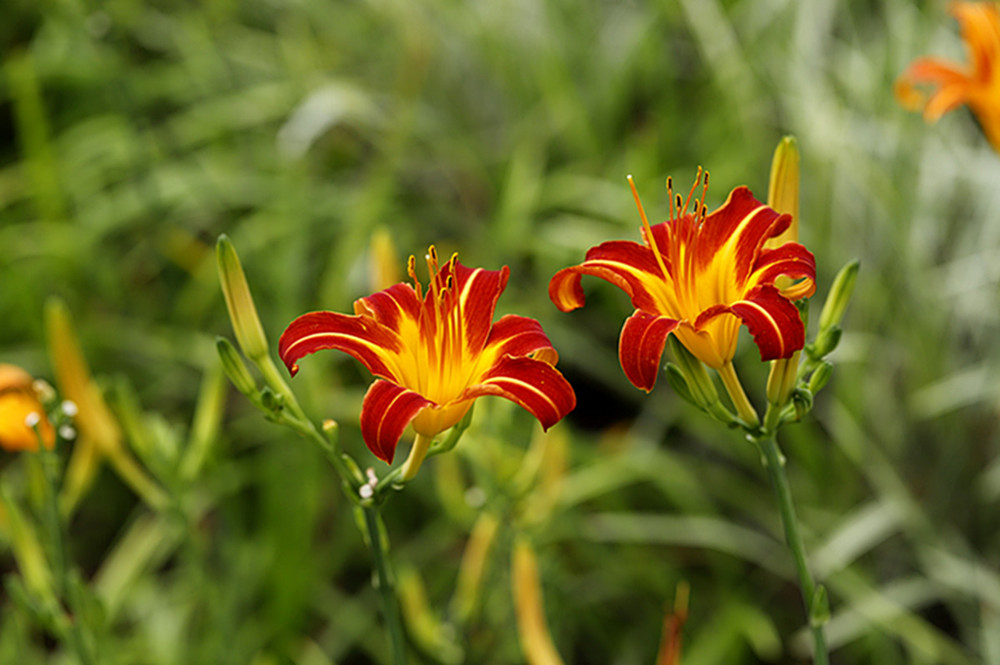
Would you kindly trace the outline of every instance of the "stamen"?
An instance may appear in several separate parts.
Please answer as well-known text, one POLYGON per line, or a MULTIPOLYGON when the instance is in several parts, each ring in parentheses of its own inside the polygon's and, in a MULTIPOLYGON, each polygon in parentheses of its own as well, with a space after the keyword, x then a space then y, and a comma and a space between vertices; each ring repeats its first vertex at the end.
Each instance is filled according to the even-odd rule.
POLYGON ((674 218, 674 209, 671 204, 673 200, 673 194, 672 187, 673 185, 672 176, 668 176, 666 184, 667 194, 667 199, 670 218, 669 218, 672 222, 674 218))
POLYGON ((683 210, 681 212, 681 216, 687 213, 687 210, 696 189, 700 183, 702 176, 705 172, 701 166, 698 166, 696 178, 689 193, 687 198, 684 202, 683 210))
POLYGON ((409 276, 412 280, 413 284, 418 300, 422 300, 422 288, 416 274, 415 261, 415 256, 411 254, 409 257, 407 265, 407 271, 409 276))
MULTIPOLYGON (((650 248, 665 278, 670 281, 670 275, 667 269, 654 238, 650 225, 631 175, 626 175, 627 179, 633 194, 644 228, 647 240, 647 244, 650 248)), ((668 188, 672 181, 668 179, 668 188)))
POLYGON ((700 216, 702 220, 707 214, 707 209, 705 205, 705 199, 709 185, 709 172, 706 170, 704 173, 704 181, 702 190, 700 204, 701 202, 701 214, 700 216))

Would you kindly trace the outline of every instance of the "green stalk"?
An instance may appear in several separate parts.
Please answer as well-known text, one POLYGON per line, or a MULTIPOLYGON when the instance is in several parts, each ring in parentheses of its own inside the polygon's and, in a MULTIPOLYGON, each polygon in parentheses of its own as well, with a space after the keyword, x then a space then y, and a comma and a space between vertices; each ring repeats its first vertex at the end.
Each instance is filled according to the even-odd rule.
POLYGON ((807 617, 814 643, 814 665, 828 665, 829 659, 822 624, 813 621, 816 586, 808 567, 804 545, 799 531, 790 489, 784 465, 784 458, 779 450, 774 433, 767 433, 755 439, 765 458, 767 468, 778 503, 785 534, 786 543, 793 556, 807 617))
POLYGON ((95 665, 96 661, 92 657, 84 636, 80 621, 81 604, 78 594, 70 580, 68 558, 66 553, 65 536, 60 514, 58 494, 58 470, 59 462, 56 452, 47 448, 39 435, 39 460, 42 466, 45 482, 45 493, 44 520, 51 549, 52 567, 55 575, 56 593, 68 607, 72 615, 66 618, 66 638, 81 665, 95 665))
POLYGON ((387 544, 382 537, 382 526, 377 505, 364 505, 363 509, 372 552, 375 562, 378 589, 392 653, 392 664, 397 665, 406 665, 405 639, 400 614, 398 600, 393 583, 389 566, 387 544))

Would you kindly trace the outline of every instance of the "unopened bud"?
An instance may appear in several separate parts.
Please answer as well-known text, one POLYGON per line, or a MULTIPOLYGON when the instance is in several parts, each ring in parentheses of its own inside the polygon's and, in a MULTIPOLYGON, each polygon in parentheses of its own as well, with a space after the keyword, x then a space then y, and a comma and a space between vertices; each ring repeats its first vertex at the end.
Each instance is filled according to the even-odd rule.
POLYGON ((854 260, 847 264, 840 270, 835 278, 821 313, 819 324, 819 328, 821 332, 840 323, 853 292, 859 267, 859 260, 854 260))
POLYGON ((831 377, 833 367, 831 363, 823 361, 810 377, 808 387, 810 391, 814 395, 820 391, 829 381, 831 377))
POLYGON ((829 604, 828 595, 825 587, 821 583, 814 590, 810 604, 809 617, 811 627, 819 627, 830 621, 831 614, 829 604))
POLYGON ((383 227, 378 227, 373 231, 370 242, 370 286, 373 291, 382 291, 402 281, 403 277, 399 267, 399 262, 395 245, 392 235, 383 227))
POLYGON ((792 394, 792 401, 796 415, 796 419, 801 420, 813 409, 813 395, 811 391, 805 388, 796 388, 792 394))
POLYGON ((243 394, 249 397, 256 395, 258 389, 256 383, 236 349, 227 338, 216 337, 216 346, 224 371, 236 388, 243 394))
POLYGON ((283 396, 277 393, 267 385, 260 392, 261 403, 265 410, 269 411, 276 416, 284 407, 284 400, 283 396))
POLYGON ((677 368, 684 379, 694 403, 706 409, 720 401, 716 387, 702 362, 689 352, 675 335, 669 335, 667 342, 670 351, 677 363, 677 368))
POLYGON ((843 332, 836 324, 826 328, 822 328, 816 340, 812 345, 811 355, 815 358, 823 358, 834 350, 838 345, 843 332))
POLYGON ((256 361, 267 355, 268 349, 266 337, 259 319, 239 258, 233 244, 224 233, 219 238, 217 244, 217 263, 221 286, 237 341, 245 354, 252 360, 256 361))
POLYGON ((562 665, 563 661, 555 647, 545 616, 540 578, 536 553, 529 541, 524 537, 518 537, 513 548, 511 582, 512 582, 518 635, 522 650, 527 662, 540 665, 562 665))
POLYGON ((704 408, 704 406, 696 401, 691 392, 686 379, 683 373, 677 365, 668 362, 665 367, 665 372, 666 380, 676 394, 686 401, 699 408, 704 408))
POLYGON ((799 168, 800 156, 796 139, 790 135, 781 140, 774 153, 771 166, 767 205, 779 213, 791 215, 791 223, 787 229, 778 236, 767 241, 766 247, 772 248, 781 246, 787 242, 798 242, 799 204, 799 168))
POLYGON ((772 361, 771 368, 766 387, 766 396, 769 403, 781 408, 786 404, 797 381, 800 352, 796 351, 790 358, 783 358, 772 361))

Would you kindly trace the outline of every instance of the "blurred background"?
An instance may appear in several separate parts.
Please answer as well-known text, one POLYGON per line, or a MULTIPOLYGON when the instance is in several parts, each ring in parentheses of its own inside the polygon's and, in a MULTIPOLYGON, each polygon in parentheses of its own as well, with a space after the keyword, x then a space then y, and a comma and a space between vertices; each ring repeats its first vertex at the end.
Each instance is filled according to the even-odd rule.
MULTIPOLYGON (((511 266, 511 281, 498 309, 538 318, 561 354, 559 366, 577 389, 579 407, 556 430, 566 459, 549 463, 560 488, 541 518, 530 518, 541 495, 524 490, 522 460, 538 428, 529 415, 485 399, 455 454, 435 458, 384 510, 397 570, 426 600, 464 655, 443 662, 520 663, 508 570, 515 523, 534 534, 553 640, 567 663, 651 664, 678 582, 691 584, 683 665, 807 663, 810 641, 766 474, 754 449, 660 385, 648 396, 629 385, 617 363, 617 337, 631 306, 622 292, 598 280, 585 280, 589 307, 563 315, 547 299, 548 278, 603 240, 638 238, 639 221, 624 175, 633 174, 653 222, 666 216, 665 177, 688 183, 700 164, 711 171, 710 209, 741 183, 765 199, 771 155, 782 135, 794 134, 802 151, 800 239, 818 258, 816 312, 838 268, 857 257, 862 267, 830 384, 805 422, 784 429, 782 443, 813 569, 829 590, 833 616, 826 628, 835 663, 1000 663, 1000 450, 997 425, 1000 241, 1000 161, 964 107, 932 126, 896 104, 891 82, 919 54, 965 59, 958 31, 943 2, 786 0, 575 1, 571 0, 371 0, 53 1, 6 0, 0 10, 0 358, 52 381, 55 371, 46 351, 43 309, 52 295, 65 301, 92 369, 143 468, 166 487, 191 440, 208 441, 208 458, 185 492, 185 517, 156 512, 107 464, 77 506, 69 527, 69 552, 102 607, 95 615, 104 662, 136 664, 387 663, 389 656, 370 579, 370 560, 333 469, 308 442, 269 422, 219 379, 213 337, 232 334, 218 284, 213 243, 224 232, 238 249, 271 344, 295 316, 315 308, 349 312, 354 299, 372 293, 372 237, 384 233, 394 242, 399 266, 431 244, 473 266, 511 266), (501 518, 472 614, 457 622, 449 609, 468 533, 484 510, 501 518), (214 407, 204 394, 227 390, 214 407)), ((386 471, 362 444, 356 418, 369 374, 342 353, 314 356, 292 384, 311 415, 341 422, 345 447, 364 464, 386 471)), ((0 663, 74 662, 9 591, 17 569, 6 537, 0 541, 0 663)), ((12 502, 29 502, 31 482, 22 457, 0 452, 0 484, 12 502)), ((761 407, 767 368, 745 338, 736 362, 752 399, 761 407)))

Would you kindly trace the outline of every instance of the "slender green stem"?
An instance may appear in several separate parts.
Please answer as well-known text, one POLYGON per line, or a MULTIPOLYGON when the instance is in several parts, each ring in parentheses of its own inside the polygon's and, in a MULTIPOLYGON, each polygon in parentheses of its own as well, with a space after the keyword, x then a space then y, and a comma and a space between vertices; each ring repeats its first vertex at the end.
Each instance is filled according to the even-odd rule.
POLYGON ((778 503, 785 534, 786 543, 793 556, 807 617, 814 643, 814 664, 819 665, 827 665, 829 660, 822 625, 814 625, 812 618, 812 609, 816 586, 808 567, 804 546, 799 531, 790 489, 785 470, 783 457, 778 447, 774 433, 768 433, 756 439, 764 456, 767 468, 778 503))
POLYGON ((47 449, 39 436, 39 460, 42 465, 45 479, 44 520, 51 549, 52 567, 55 573, 56 593, 72 614, 67 617, 66 638, 77 657, 81 665, 94 665, 95 661, 87 645, 80 622, 79 612, 81 604, 78 594, 70 580, 68 558, 66 552, 64 531, 60 513, 57 487, 59 481, 58 474, 59 462, 55 451, 47 449))
POLYGON ((387 543, 383 540, 381 520, 378 511, 378 507, 374 505, 364 505, 363 509, 372 552, 375 562, 378 590, 381 601, 386 628, 389 635, 393 665, 405 665, 406 661, 405 640, 398 602, 389 566, 387 543))

